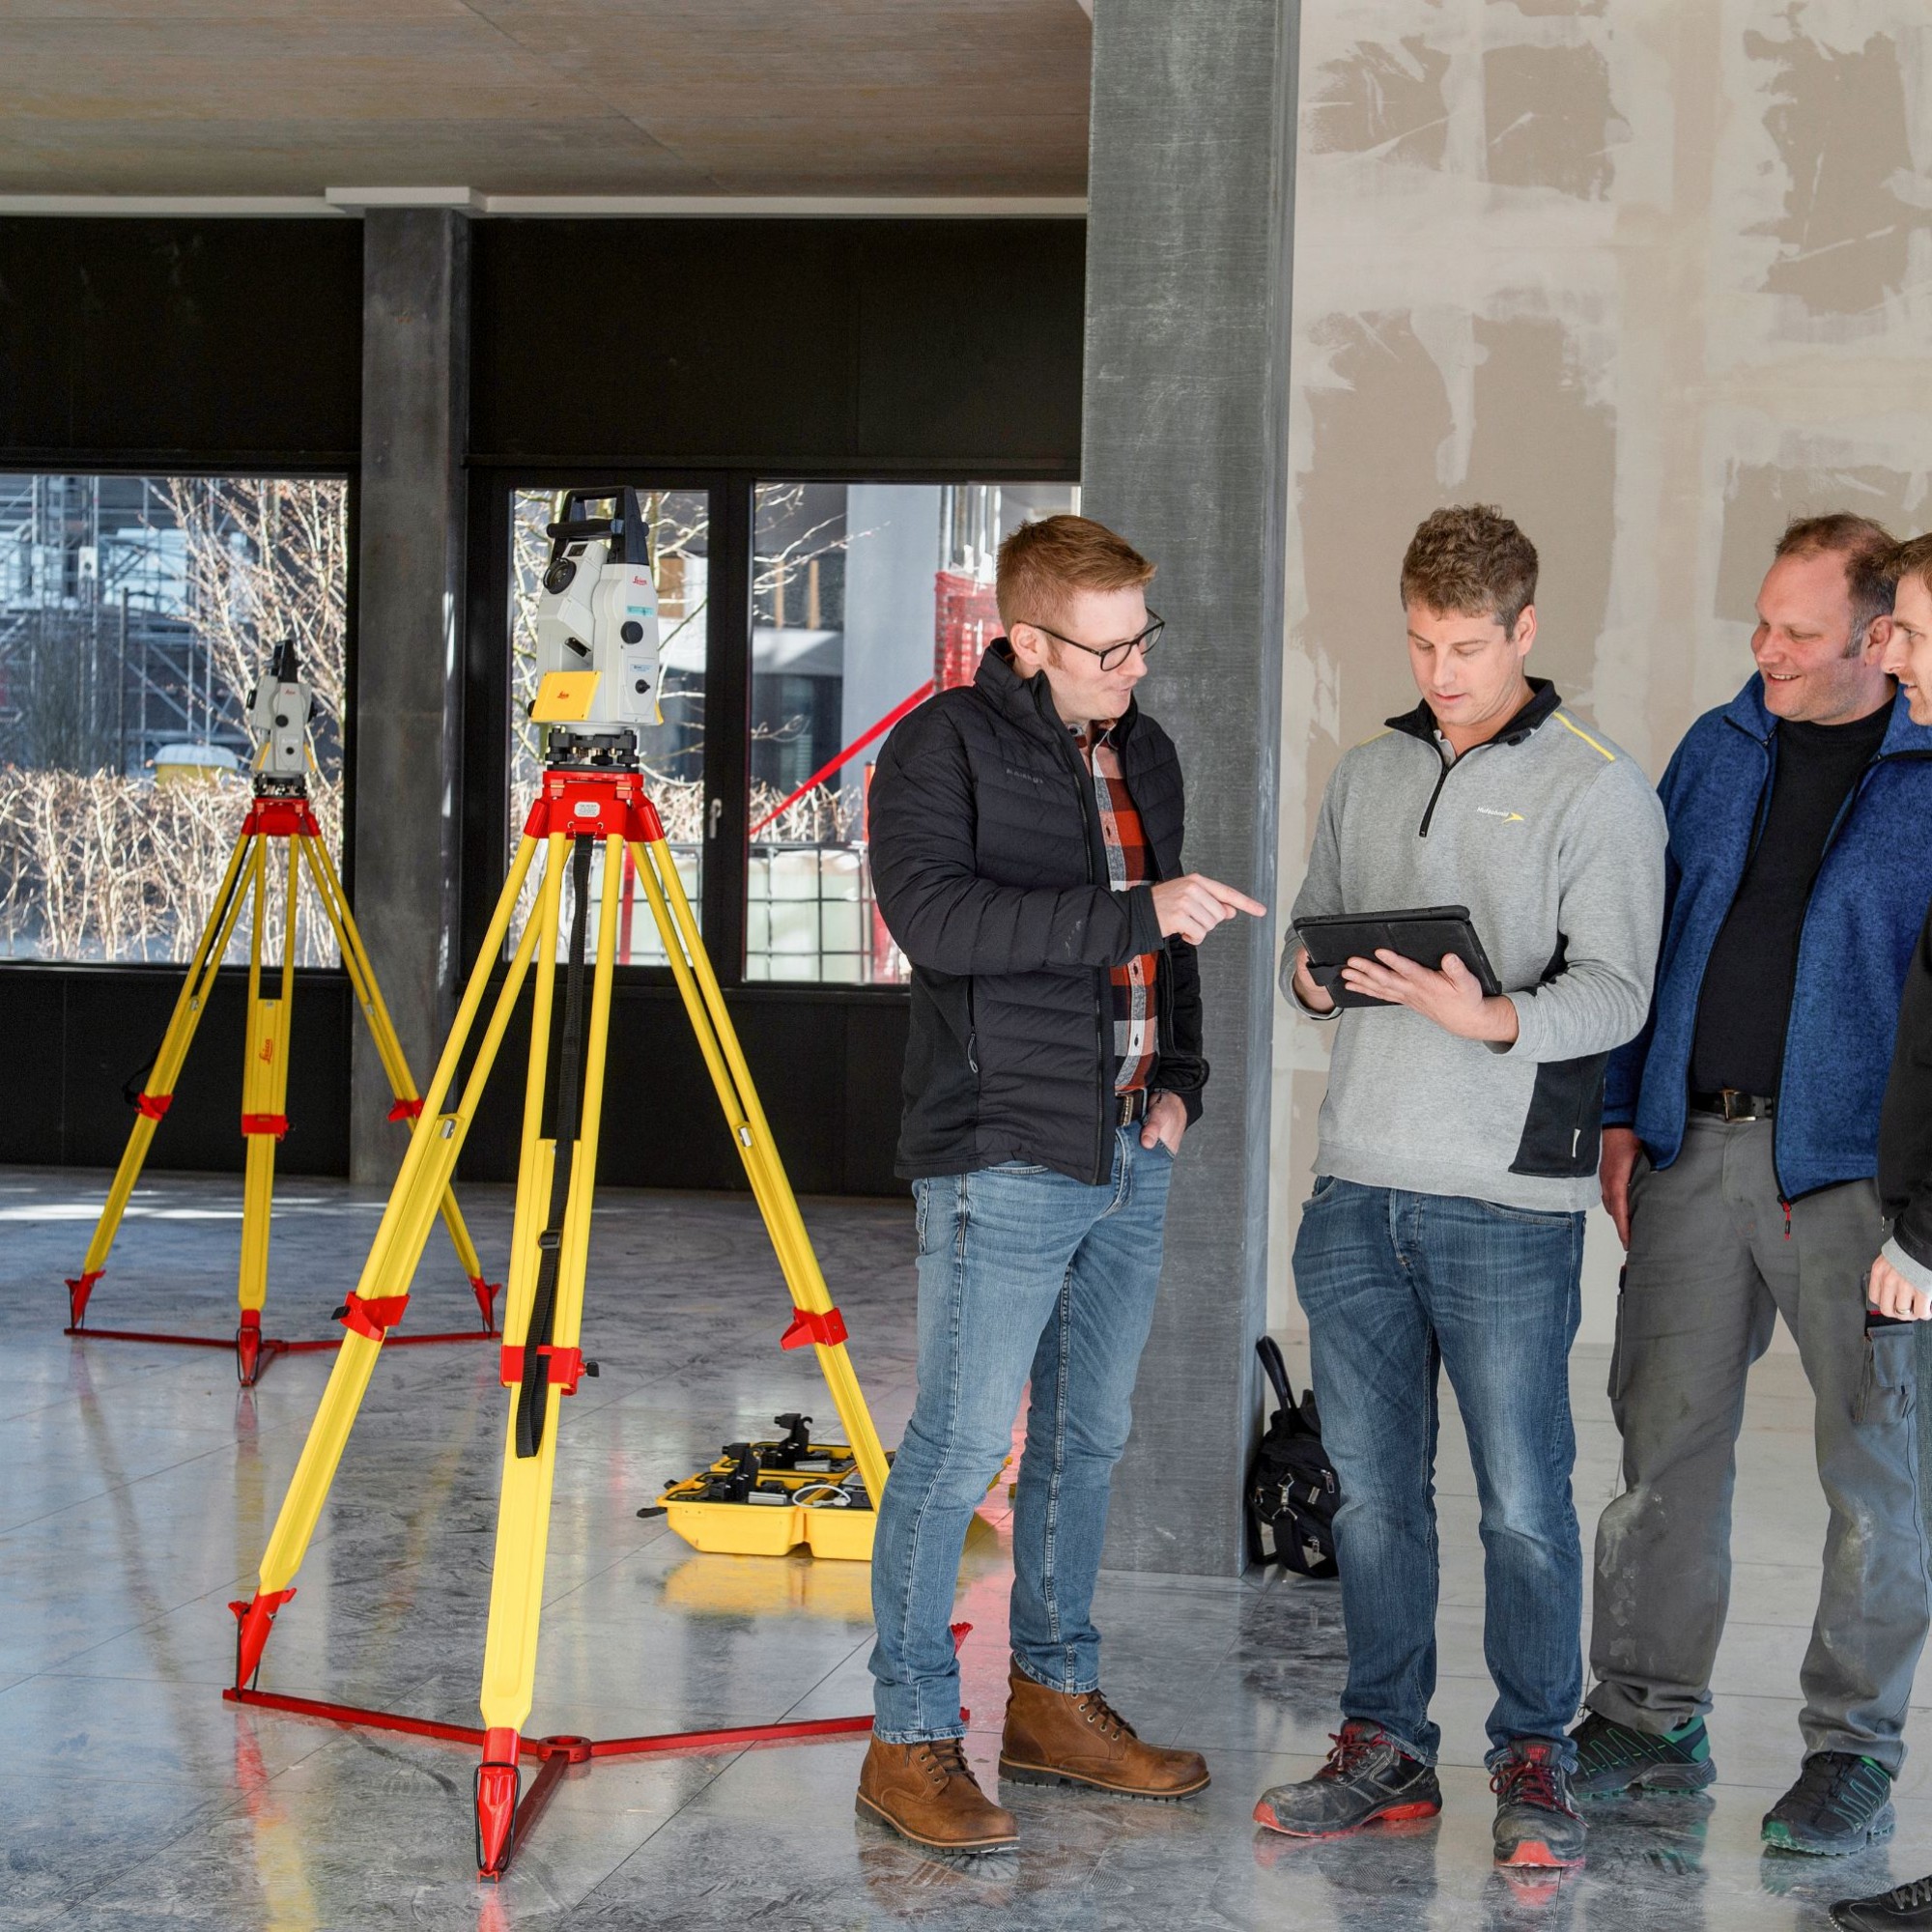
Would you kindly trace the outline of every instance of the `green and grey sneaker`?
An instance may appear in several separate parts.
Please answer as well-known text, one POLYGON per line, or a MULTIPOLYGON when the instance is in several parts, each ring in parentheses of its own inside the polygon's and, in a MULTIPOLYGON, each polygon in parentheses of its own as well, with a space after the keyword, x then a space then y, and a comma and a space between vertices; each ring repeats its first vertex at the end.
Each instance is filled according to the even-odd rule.
POLYGON ((1577 1797, 1605 1797, 1633 1791, 1688 1793, 1700 1790, 1714 1782, 1718 1774, 1702 1718, 1662 1734, 1643 1733, 1592 1711, 1570 1735, 1578 1759, 1570 1786, 1577 1797))
POLYGON ((1333 1738, 1328 1762, 1309 1780, 1273 1787, 1263 1794, 1253 1815, 1266 1829, 1298 1837, 1322 1838, 1341 1836, 1376 1823, 1395 1823, 1435 1815, 1443 1804, 1435 1768, 1406 1755, 1377 1725, 1350 1719, 1333 1738))
POLYGON ((1890 1776, 1870 1758, 1847 1752, 1822 1751, 1806 1757, 1797 1782, 1765 1816, 1762 1825, 1763 1842, 1778 1850, 1827 1857, 1846 1855, 1890 1837, 1895 1827, 1890 1776))

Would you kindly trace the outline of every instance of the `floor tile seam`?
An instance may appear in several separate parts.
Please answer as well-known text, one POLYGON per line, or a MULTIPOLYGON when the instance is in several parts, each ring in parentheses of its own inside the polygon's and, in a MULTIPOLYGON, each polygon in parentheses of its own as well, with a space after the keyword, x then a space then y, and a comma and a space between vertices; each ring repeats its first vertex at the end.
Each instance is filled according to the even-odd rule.
POLYGON ((711 1791, 737 1762, 750 1754, 750 1748, 710 1755, 716 1769, 673 1804, 635 1846, 599 1877, 593 1885, 566 1906, 565 1911, 574 1911, 586 1905, 626 1867, 645 1853, 656 1838, 711 1791))
POLYGON ((232 1438, 160 1467, 112 1483, 34 1517, 0 1527, 0 1543, 16 1533, 138 1486, 156 1477, 168 1475, 210 1457, 223 1454, 236 1446, 232 1438))
MULTIPOLYGON (((13 1411, 15 1420, 26 1420, 57 1410, 72 1407, 76 1399, 71 1390, 51 1400, 29 1408, 17 1408, 13 1411)), ((184 1363, 171 1369, 158 1364, 141 1373, 141 1379, 157 1378, 164 1382, 170 1382, 187 1373, 192 1367, 192 1363, 184 1363)), ((101 1392, 96 1392, 94 1399, 99 1401, 107 1399, 101 1392)), ((125 1387, 132 1384, 119 1384, 125 1387)))
MULTIPOLYGON (((213 1598, 227 1605, 222 1593, 231 1589, 239 1593, 251 1593, 258 1584, 258 1573, 245 1572, 230 1577, 226 1582, 214 1584, 119 1630, 81 1650, 70 1653, 55 1661, 57 1666, 71 1663, 99 1649, 165 1623, 184 1612, 213 1598)), ((308 1546, 311 1551, 323 1539, 319 1534, 308 1546)), ((53 1674, 46 1670, 30 1673, 35 1675, 53 1674)), ((149 1678, 128 1681, 152 1682, 149 1678)))
POLYGON ((803 1689, 773 1721, 781 1722, 792 1720, 794 1714, 819 1690, 849 1666, 860 1652, 867 1649, 873 1640, 872 1633, 859 1635, 835 1662, 828 1665, 812 1683, 803 1689))
MULTIPOLYGON (((245 1807, 246 1800, 240 1792, 233 1792, 211 1798, 195 1808, 181 1830, 157 1846, 150 1846, 142 1855, 142 1863, 150 1862, 175 1849, 220 1819, 233 1816, 245 1807)), ((77 1919, 89 1902, 116 1884, 124 1882, 129 1876, 125 1868, 100 1871, 91 1882, 84 1882, 82 1891, 62 1901, 55 1918, 41 1922, 63 1923, 77 1919)))
POLYGON ((660 1525, 658 1533, 645 1541, 618 1552, 600 1568, 582 1574, 554 1596, 545 1596, 540 1602, 540 1614, 547 1615, 568 1603, 590 1585, 657 1546, 668 1532, 667 1526, 660 1525))

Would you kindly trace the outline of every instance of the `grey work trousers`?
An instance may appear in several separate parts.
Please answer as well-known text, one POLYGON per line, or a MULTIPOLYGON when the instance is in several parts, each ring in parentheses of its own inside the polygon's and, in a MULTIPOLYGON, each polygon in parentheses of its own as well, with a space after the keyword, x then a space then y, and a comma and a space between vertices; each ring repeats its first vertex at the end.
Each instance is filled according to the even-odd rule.
POLYGON ((1819 1605, 1802 1670, 1804 1750, 1862 1753, 1895 1774, 1914 1675, 1932 1613, 1926 1536, 1920 1513, 1912 1325, 1865 1329, 1864 1278, 1882 1241, 1876 1188, 1865 1180, 1827 1188, 1790 1205, 1788 1232, 1774 1167, 1772 1123, 1691 1115, 1678 1160, 1659 1171, 1640 1160, 1633 1182, 1631 1241, 1610 1374, 1610 1400, 1623 1441, 1624 1491, 1602 1514, 1596 1547, 1590 1709, 1640 1731, 1661 1734, 1711 1710, 1710 1679, 1728 1606, 1735 1455, 1749 1365, 1766 1351, 1780 1312, 1795 1338, 1814 1398, 1816 1468, 1830 1508, 1819 1605))

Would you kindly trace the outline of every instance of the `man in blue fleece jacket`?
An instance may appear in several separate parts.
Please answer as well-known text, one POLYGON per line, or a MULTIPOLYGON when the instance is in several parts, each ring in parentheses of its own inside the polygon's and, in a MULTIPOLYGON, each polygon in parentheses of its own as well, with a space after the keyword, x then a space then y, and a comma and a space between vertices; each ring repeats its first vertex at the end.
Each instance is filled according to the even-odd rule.
POLYGON ((1608 1390, 1623 1439, 1625 1491, 1605 1511, 1598 1532, 1589 1713, 1575 1734, 1579 1792, 1699 1788, 1717 1776, 1703 1723, 1729 1595, 1729 1516, 1747 1376, 1783 1314, 1814 1393, 1817 1467, 1830 1508, 1819 1609, 1802 1673, 1804 1761, 1798 1780, 1763 1819, 1764 1841, 1786 1851, 1839 1855, 1888 1835, 1909 1694, 1931 1611, 1915 1433, 1910 1326, 1866 1321, 1865 1279, 1882 1243, 1876 1143, 1901 988, 1932 888, 1932 844, 1902 830, 1932 821, 1932 730, 1915 724, 1880 661, 1889 636, 1890 538, 1869 520, 1840 513, 1792 524, 1758 594, 1754 674, 1735 700, 1692 725, 1659 787, 1670 829, 1664 934, 1649 1025, 1609 1065, 1605 1111, 1602 1195, 1629 1251, 1608 1390))

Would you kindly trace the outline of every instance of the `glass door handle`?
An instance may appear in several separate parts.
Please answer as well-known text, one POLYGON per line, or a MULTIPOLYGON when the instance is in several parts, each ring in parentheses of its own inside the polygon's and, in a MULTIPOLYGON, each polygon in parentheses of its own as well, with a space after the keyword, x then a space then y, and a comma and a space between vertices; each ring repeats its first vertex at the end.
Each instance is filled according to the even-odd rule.
POLYGON ((707 838, 715 838, 718 834, 724 803, 722 798, 712 798, 709 806, 707 838))

